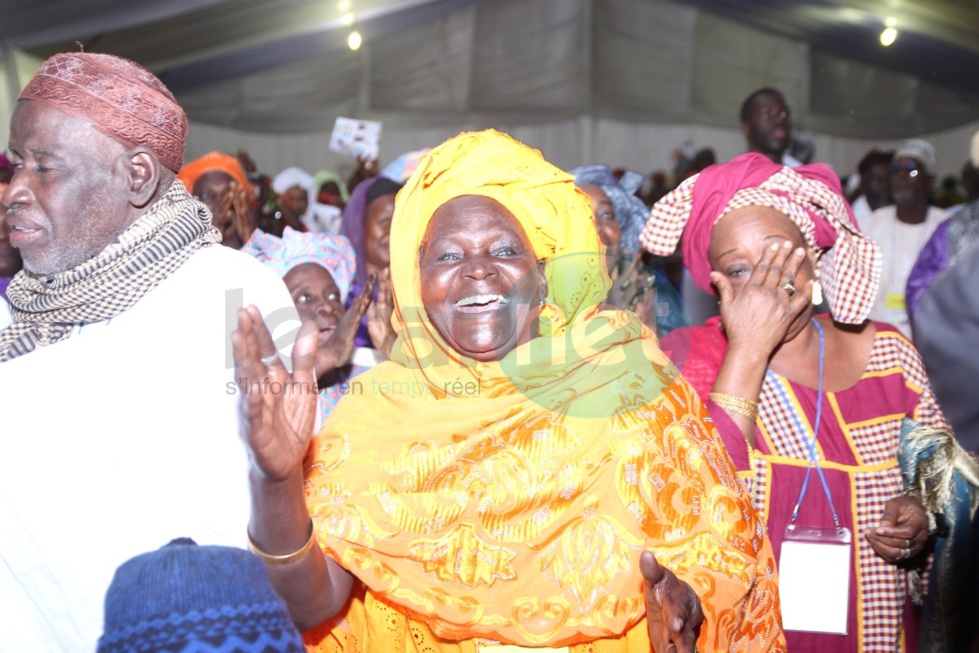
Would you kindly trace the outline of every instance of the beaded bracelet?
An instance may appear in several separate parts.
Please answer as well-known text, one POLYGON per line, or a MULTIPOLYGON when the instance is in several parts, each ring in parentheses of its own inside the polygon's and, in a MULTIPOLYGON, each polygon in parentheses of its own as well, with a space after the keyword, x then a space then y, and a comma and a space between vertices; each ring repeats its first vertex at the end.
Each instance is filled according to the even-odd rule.
POLYGON ((725 409, 744 416, 752 420, 756 418, 759 406, 758 402, 725 393, 712 392, 709 396, 710 400, 719 406, 725 409))
POLYGON ((310 534, 306 543, 298 550, 290 554, 278 555, 269 554, 261 550, 253 541, 249 532, 248 537, 248 544, 249 550, 261 559, 265 563, 269 565, 284 565, 292 563, 302 558, 313 548, 316 543, 316 539, 312 521, 310 519, 310 534))

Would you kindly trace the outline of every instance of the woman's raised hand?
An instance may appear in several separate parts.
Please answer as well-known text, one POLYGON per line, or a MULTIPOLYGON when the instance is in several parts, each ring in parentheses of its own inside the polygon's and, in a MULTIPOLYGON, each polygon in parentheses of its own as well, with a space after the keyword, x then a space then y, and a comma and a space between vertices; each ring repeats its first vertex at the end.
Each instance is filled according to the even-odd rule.
POLYGON ((800 247, 793 250, 789 241, 773 244, 765 250, 760 261, 755 265, 745 283, 735 290, 729 278, 716 271, 711 273, 711 279, 718 291, 721 319, 731 351, 743 348, 755 352, 763 351, 769 354, 781 343, 791 324, 811 303, 812 281, 808 281, 803 288, 794 288, 794 281, 806 255, 804 248, 800 247))
POLYGON ((370 306, 367 311, 368 320, 367 324, 369 333, 374 347, 380 351, 389 359, 396 337, 391 322, 393 311, 393 300, 392 285, 390 275, 390 267, 381 271, 378 277, 378 286, 377 298, 370 306))
POLYGON ((241 243, 246 244, 257 227, 257 223, 248 203, 247 196, 248 188, 243 189, 239 186, 237 181, 231 180, 227 196, 228 206, 225 208, 233 211, 236 232, 241 243))
POLYGON ((696 649, 696 642, 704 616, 698 596, 691 586, 677 578, 675 574, 659 564, 651 551, 647 550, 642 553, 640 559, 640 569, 644 582, 644 594, 649 638, 655 653, 693 653, 696 649))
POLYGON ((371 303, 377 276, 371 272, 364 287, 338 322, 336 328, 328 341, 321 346, 317 356, 317 362, 316 367, 319 378, 350 361, 355 347, 356 335, 363 316, 368 310, 371 303))
POLYGON ((302 325, 292 349, 293 373, 289 374, 278 354, 273 339, 256 306, 249 306, 238 311, 238 327, 231 335, 235 365, 235 379, 241 392, 242 436, 248 448, 252 469, 271 481, 280 481, 290 478, 301 465, 311 438, 315 420, 318 393, 314 369, 318 330, 315 322, 309 321, 302 325))

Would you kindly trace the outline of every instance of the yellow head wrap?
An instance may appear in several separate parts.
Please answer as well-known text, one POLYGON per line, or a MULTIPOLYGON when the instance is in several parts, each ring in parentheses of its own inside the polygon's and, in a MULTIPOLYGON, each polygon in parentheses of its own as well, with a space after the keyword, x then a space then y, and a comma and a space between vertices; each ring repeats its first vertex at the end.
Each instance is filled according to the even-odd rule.
MULTIPOLYGON (((498 201, 513 213, 530 240, 537 258, 546 262, 545 275, 548 285, 548 302, 543 311, 540 327, 542 336, 563 334, 569 326, 595 315, 611 284, 605 267, 601 244, 593 224, 592 212, 586 196, 576 190, 573 176, 547 163, 538 151, 526 147, 506 135, 492 130, 460 135, 428 153, 398 196, 392 226, 391 274, 394 285, 395 305, 394 326, 401 338, 395 348, 395 360, 411 367, 421 360, 423 371, 436 386, 444 386, 442 371, 450 376, 458 375, 460 366, 472 369, 475 364, 459 355, 440 337, 422 308, 418 252, 428 225, 435 211, 451 198, 477 194, 498 201)), ((485 377, 485 370, 472 370, 475 377, 485 377)))

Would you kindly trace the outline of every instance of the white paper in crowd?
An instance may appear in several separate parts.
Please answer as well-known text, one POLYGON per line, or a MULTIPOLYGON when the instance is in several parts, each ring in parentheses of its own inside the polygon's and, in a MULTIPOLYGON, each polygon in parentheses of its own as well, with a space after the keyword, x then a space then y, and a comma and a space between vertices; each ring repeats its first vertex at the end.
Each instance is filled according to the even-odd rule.
POLYGON ((797 526, 791 534, 787 528, 781 550, 779 564, 779 592, 782 611, 783 628, 787 630, 822 633, 846 634, 849 602, 850 564, 852 537, 849 529, 823 528, 797 526))
POLYGON ((376 160, 379 153, 379 146, 382 127, 382 123, 375 121, 357 120, 344 117, 338 117, 335 123, 329 146, 331 150, 358 159, 363 158, 369 161, 376 160))

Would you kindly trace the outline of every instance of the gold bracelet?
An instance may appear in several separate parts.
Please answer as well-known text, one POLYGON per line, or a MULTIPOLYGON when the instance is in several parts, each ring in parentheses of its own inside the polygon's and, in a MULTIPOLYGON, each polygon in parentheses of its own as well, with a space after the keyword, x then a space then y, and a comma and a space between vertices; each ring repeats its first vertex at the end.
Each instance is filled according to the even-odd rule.
POLYGON ((261 550, 253 541, 250 533, 247 534, 249 550, 261 559, 265 564, 272 565, 284 565, 292 563, 304 557, 314 546, 317 542, 312 520, 310 520, 310 534, 306 543, 298 550, 292 553, 283 555, 275 555, 269 554, 261 550))
POLYGON ((725 409, 744 416, 752 420, 756 418, 759 406, 758 402, 725 393, 711 392, 708 397, 712 402, 725 409))

